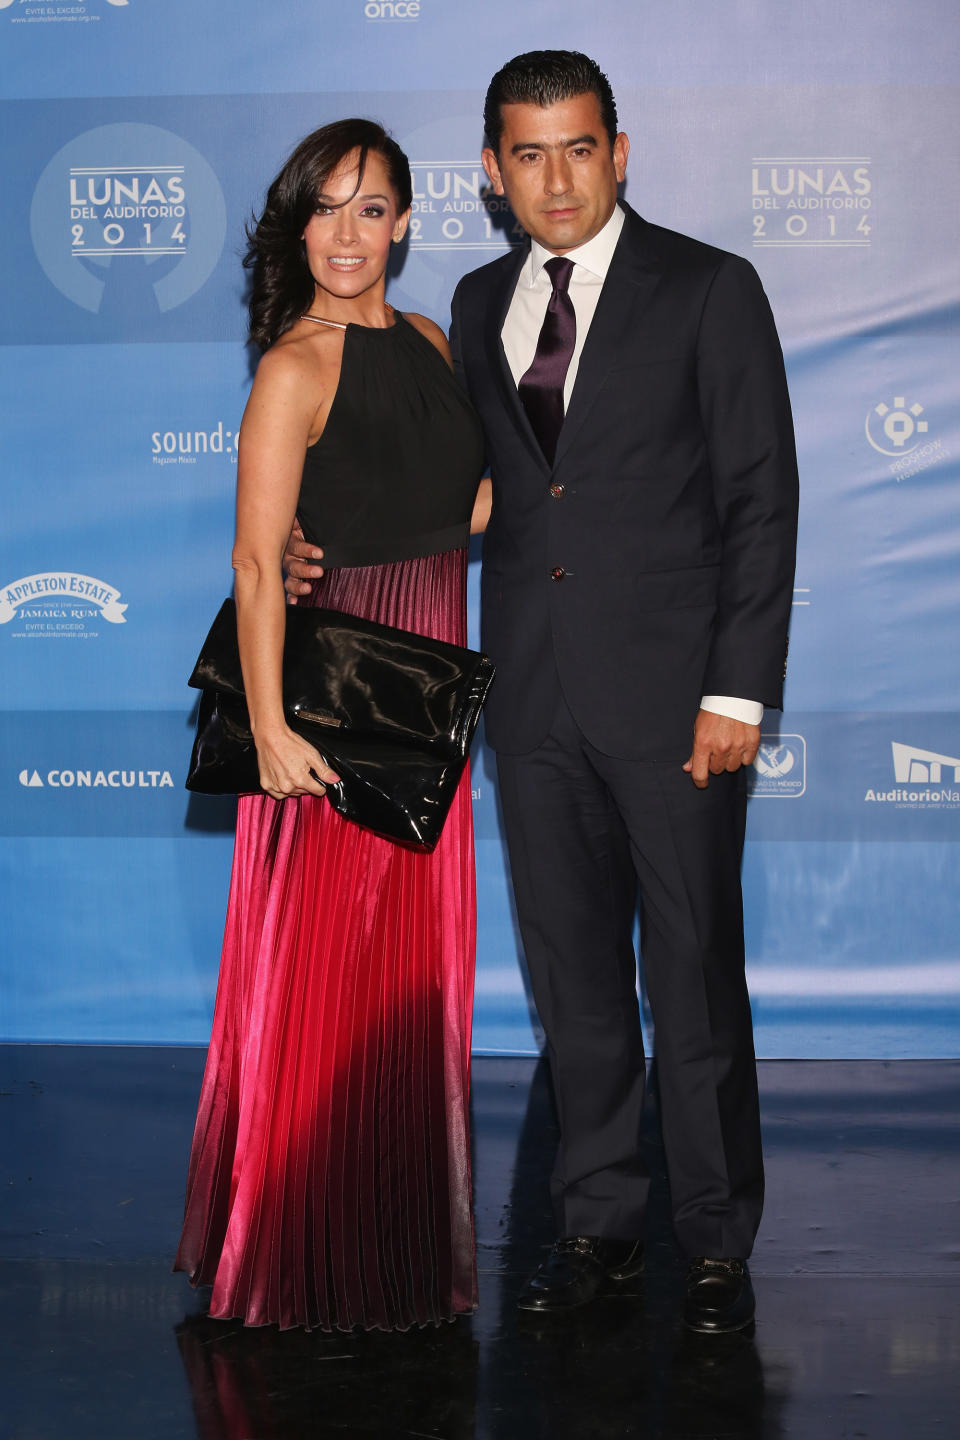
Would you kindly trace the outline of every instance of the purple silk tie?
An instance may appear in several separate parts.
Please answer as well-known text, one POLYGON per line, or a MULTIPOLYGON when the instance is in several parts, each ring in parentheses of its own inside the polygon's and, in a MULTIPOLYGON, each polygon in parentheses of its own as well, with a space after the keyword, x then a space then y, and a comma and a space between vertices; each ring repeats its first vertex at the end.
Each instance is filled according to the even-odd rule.
POLYGON ((540 333, 533 362, 518 383, 519 396, 548 463, 553 464, 558 439, 564 416, 564 382, 574 350, 576 335, 576 317, 568 289, 574 262, 564 257, 552 257, 545 265, 553 287, 540 333))

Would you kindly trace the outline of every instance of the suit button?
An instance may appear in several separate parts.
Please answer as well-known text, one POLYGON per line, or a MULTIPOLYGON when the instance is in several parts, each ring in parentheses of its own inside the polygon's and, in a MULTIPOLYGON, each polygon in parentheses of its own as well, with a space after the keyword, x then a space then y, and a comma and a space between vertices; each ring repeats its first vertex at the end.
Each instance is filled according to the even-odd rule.
POLYGON ((561 483, 554 482, 550 485, 549 490, 551 497, 557 499, 562 497, 565 492, 565 486, 561 483))
POLYGON ((551 579, 558 582, 564 579, 566 572, 563 566, 556 566, 551 571, 551 579))

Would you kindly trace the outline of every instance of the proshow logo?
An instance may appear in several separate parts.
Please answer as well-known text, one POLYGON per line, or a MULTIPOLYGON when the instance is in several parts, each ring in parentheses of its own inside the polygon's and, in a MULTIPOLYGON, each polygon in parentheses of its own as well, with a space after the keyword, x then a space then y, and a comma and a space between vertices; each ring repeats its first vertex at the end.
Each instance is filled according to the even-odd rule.
POLYGON ((200 289, 214 269, 222 252, 226 231, 226 210, 222 189, 209 163, 193 146, 172 132, 146 124, 122 123, 96 128, 74 138, 53 156, 38 180, 31 207, 31 234, 37 258, 51 282, 71 301, 89 312, 100 313, 108 289, 123 290, 127 305, 139 304, 154 312, 173 310, 200 289))
POLYGON ((174 788, 174 782, 170 771, 165 769, 132 770, 118 769, 51 769, 42 777, 36 769, 25 768, 20 771, 18 778, 21 786, 32 789, 49 788, 64 790, 76 790, 105 788, 110 790, 131 789, 153 789, 174 788))
POLYGON ((896 395, 890 402, 883 400, 873 406, 867 413, 865 421, 866 438, 874 450, 895 460, 890 467, 892 474, 898 479, 907 478, 928 468, 946 455, 941 440, 929 437, 929 422, 925 415, 924 406, 918 401, 903 395, 896 395))
POLYGON ((918 402, 908 403, 904 396, 894 397, 891 406, 882 400, 868 412, 865 424, 867 439, 874 448, 885 455, 900 456, 911 452, 920 444, 929 427, 927 420, 921 418, 925 408, 918 402))
POLYGON ((866 803, 892 804, 897 809, 960 809, 960 757, 945 754, 891 741, 894 785, 889 791, 868 789, 864 797, 866 803))
POLYGON ((102 619, 112 625, 126 624, 127 603, 120 603, 120 591, 97 578, 71 572, 41 572, 12 582, 0 589, 0 626, 10 626, 9 634, 15 638, 96 638, 99 630, 90 627, 102 619))
POLYGON ((806 739, 800 734, 771 734, 763 736, 749 776, 749 793, 755 798, 797 798, 804 794, 806 786, 806 739))
POLYGON ((751 166, 751 204, 754 247, 863 248, 870 245, 874 224, 874 188, 870 157, 850 157, 754 156, 751 166))
POLYGON ((421 0, 364 0, 363 11, 365 20, 370 23, 397 22, 414 22, 420 20, 421 10, 421 0))
POLYGON ((160 430, 152 432, 150 436, 152 462, 157 465, 196 464, 199 457, 210 455, 226 455, 232 463, 236 463, 239 432, 226 428, 222 420, 210 430, 160 430))

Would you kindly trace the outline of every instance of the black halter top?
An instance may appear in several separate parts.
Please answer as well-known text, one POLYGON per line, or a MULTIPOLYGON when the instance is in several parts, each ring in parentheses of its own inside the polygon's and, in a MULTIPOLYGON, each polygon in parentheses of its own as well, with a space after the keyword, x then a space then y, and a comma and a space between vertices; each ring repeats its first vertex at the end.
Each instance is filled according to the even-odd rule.
POLYGON ((323 434, 306 453, 297 512, 307 541, 324 548, 324 566, 337 567, 388 563, 457 548, 467 543, 470 516, 485 456, 480 421, 440 352, 397 310, 393 327, 378 329, 352 324, 346 325, 339 382, 323 434))

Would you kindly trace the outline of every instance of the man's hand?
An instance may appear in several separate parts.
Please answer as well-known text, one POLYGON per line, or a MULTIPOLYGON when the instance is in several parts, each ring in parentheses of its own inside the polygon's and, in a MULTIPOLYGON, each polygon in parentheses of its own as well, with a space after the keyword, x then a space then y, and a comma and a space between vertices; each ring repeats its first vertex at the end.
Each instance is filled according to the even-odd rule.
POLYGON ((287 603, 293 605, 297 603, 297 597, 308 594, 311 587, 311 582, 321 577, 324 573, 323 567, 315 563, 323 558, 323 550, 306 542, 299 522, 295 520, 283 556, 283 566, 285 573, 284 583, 287 594, 287 603))
POLYGON ((750 725, 732 718, 701 709, 696 720, 692 753, 683 767, 698 788, 706 788, 710 773, 718 775, 726 771, 732 772, 753 762, 759 747, 761 732, 759 725, 750 725))

